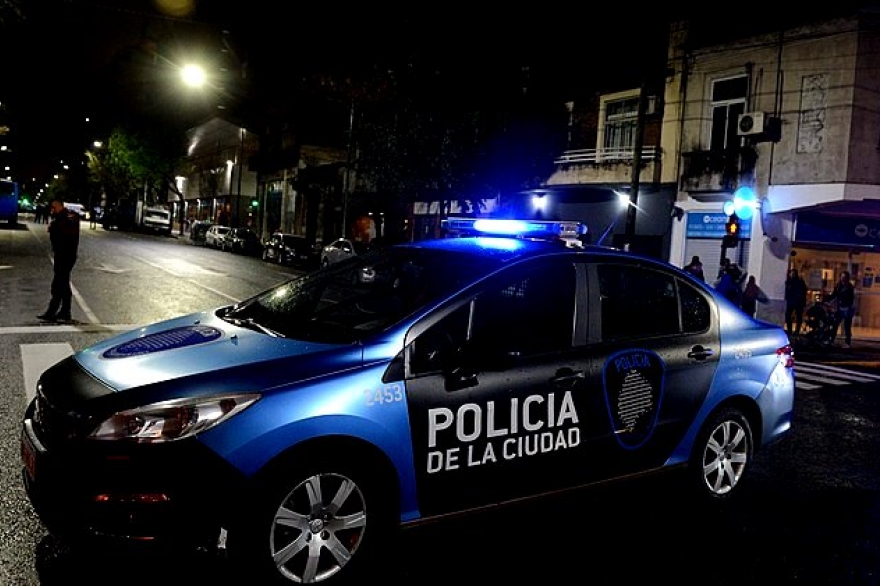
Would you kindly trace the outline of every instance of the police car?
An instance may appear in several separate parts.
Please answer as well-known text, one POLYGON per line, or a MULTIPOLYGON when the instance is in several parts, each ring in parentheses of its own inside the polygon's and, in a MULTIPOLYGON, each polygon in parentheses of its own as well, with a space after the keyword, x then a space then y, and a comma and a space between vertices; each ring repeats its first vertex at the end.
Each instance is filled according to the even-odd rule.
POLYGON ((392 541, 401 528, 437 517, 645 472, 683 468, 692 490, 712 500, 735 496, 757 453, 790 432, 794 391, 793 352, 782 328, 750 318, 707 286, 667 263, 610 248, 584 244, 584 226, 570 222, 501 221, 448 219, 450 237, 383 248, 302 276, 239 303, 150 325, 97 343, 45 370, 24 417, 21 447, 26 488, 35 509, 53 534, 77 538, 105 537, 179 545, 222 545, 231 563, 260 584, 325 583, 366 575, 393 550, 392 541))

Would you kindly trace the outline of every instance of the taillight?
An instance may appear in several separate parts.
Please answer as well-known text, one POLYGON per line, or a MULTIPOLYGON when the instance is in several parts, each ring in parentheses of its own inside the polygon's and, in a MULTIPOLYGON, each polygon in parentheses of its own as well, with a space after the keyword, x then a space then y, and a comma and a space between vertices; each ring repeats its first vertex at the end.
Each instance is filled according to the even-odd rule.
POLYGON ((786 345, 776 350, 776 354, 781 364, 782 364, 787 368, 794 368, 794 354, 793 349, 791 345, 786 345))

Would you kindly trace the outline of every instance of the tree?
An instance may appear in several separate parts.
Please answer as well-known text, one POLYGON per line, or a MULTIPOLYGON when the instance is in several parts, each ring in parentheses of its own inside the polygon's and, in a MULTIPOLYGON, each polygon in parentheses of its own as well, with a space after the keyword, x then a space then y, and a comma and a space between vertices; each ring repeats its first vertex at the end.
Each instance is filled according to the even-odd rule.
POLYGON ((164 134, 143 132, 135 133, 117 126, 104 148, 87 152, 89 169, 93 178, 102 188, 110 205, 125 199, 142 198, 147 204, 167 203, 168 192, 175 193, 183 200, 174 177, 185 163, 178 139, 164 134))

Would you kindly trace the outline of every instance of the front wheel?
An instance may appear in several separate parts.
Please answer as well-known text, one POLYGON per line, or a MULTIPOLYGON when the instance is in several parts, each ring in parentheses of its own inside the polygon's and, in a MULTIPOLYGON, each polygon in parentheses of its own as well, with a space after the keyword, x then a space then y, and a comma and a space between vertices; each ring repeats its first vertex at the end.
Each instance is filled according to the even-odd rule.
POLYGON ((710 419, 700 432, 695 443, 691 463, 691 474, 696 480, 701 492, 716 500, 720 499, 725 500, 731 497, 743 478, 750 465, 754 449, 753 436, 749 422, 739 410, 731 408, 725 408, 710 419))
POLYGON ((397 524, 388 494, 395 491, 381 488, 375 474, 371 476, 367 466, 355 463, 312 463, 296 462, 275 471, 237 528, 231 530, 228 537, 228 552, 234 567, 244 575, 260 577, 259 584, 285 585, 304 583, 334 584, 364 577, 370 572, 381 552, 394 551, 394 546, 388 542, 397 524))

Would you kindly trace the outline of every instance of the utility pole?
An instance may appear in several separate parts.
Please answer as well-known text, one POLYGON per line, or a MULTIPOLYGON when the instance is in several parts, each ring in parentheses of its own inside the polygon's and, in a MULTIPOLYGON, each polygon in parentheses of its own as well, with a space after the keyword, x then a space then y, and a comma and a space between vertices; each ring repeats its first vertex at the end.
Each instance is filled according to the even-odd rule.
POLYGON ((636 134, 634 138, 631 183, 626 217, 624 250, 630 251, 635 235, 635 226, 639 191, 641 160, 643 147, 644 129, 648 98, 646 84, 644 80, 641 85, 638 104, 636 127, 636 134))
POLYGON ((245 131, 244 127, 240 127, 240 141, 238 163, 237 190, 237 199, 234 213, 235 215, 235 219, 233 226, 237 227, 240 226, 241 200, 242 179, 245 137, 245 131))
POLYGON ((343 179, 342 210, 342 233, 344 237, 349 237, 347 226, 347 211, 349 195, 352 188, 351 181, 354 143, 353 140, 353 132, 355 112, 355 103, 352 96, 350 105, 348 134, 347 139, 347 148, 345 172, 343 179))

